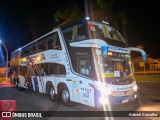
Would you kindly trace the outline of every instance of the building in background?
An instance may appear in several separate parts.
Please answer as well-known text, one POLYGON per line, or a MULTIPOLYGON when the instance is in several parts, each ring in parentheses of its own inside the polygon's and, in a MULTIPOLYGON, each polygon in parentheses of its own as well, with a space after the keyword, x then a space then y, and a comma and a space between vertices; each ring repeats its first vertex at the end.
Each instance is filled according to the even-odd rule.
POLYGON ((142 57, 138 57, 134 59, 133 58, 134 70, 135 75, 160 75, 160 60, 158 59, 154 59, 148 56, 150 55, 147 55, 147 56, 147 61, 145 62, 142 61, 142 57))
MULTIPOLYGON (((6 75, 6 67, 4 67, 0 62, 0 78, 7 76, 6 75)), ((8 68, 8 72, 10 70, 9 66, 8 68)), ((9 65, 9 62, 8 63, 9 65)))
MULTIPOLYGON (((142 57, 141 58, 140 53, 139 53, 135 52, 137 53, 132 53, 132 57, 133 59, 132 61, 134 66, 134 70, 135 76, 142 75, 160 75, 160 59, 155 59, 148 56, 150 55, 147 55, 147 57, 146 62, 143 62, 142 57)), ((135 47, 138 47, 136 48, 144 49, 144 47, 141 43, 135 47)))
POLYGON ((6 69, 7 68, 2 67, 0 63, 0 78, 3 77, 5 77, 6 69))

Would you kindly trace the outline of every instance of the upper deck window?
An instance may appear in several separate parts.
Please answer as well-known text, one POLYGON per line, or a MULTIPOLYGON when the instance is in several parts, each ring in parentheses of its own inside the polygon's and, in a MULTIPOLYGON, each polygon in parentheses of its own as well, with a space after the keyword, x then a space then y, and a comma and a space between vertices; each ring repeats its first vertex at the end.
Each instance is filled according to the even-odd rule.
POLYGON ((70 42, 74 42, 82 40, 88 39, 87 34, 85 28, 82 23, 78 23, 76 24, 75 24, 66 28, 66 26, 63 30, 62 28, 62 32, 66 41, 70 42))
POLYGON ((61 47, 60 40, 58 34, 58 32, 56 32, 47 37, 47 47, 46 45, 47 49, 56 49, 61 50, 62 48, 61 47))
POLYGON ((110 26, 106 24, 100 23, 98 22, 88 21, 88 25, 92 34, 92 37, 95 39, 103 39, 107 38, 118 41, 125 42, 125 41, 122 36, 117 30, 110 26))

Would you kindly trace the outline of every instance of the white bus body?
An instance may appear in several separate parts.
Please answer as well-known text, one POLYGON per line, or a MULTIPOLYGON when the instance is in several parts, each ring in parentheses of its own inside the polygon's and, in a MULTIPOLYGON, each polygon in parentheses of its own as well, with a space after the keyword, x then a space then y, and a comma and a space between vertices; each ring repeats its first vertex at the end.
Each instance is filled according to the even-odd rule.
POLYGON ((15 74, 14 81, 18 89, 24 88, 43 93, 49 94, 52 101, 54 101, 60 97, 65 105, 69 105, 73 102, 75 102, 94 107, 98 108, 105 104, 111 103, 116 104, 124 103, 135 100, 137 95, 137 87, 135 79, 133 74, 130 54, 131 50, 138 51, 142 53, 144 59, 145 61, 145 52, 142 50, 134 48, 128 48, 124 40, 118 31, 112 27, 103 23, 80 19, 68 25, 63 26, 56 29, 24 46, 16 51, 12 52, 11 57, 11 72, 15 74))

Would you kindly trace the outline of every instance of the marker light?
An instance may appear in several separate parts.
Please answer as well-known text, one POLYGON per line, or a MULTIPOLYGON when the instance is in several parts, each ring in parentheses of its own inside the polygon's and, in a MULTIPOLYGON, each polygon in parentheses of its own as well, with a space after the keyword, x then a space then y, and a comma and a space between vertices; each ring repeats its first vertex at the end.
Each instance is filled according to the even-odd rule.
POLYGON ((108 52, 108 55, 111 56, 112 56, 112 52, 108 52))
POLYGON ((36 56, 36 60, 39 61, 41 61, 43 58, 44 60, 44 58, 43 54, 39 54, 41 55, 36 56))
POLYGON ((22 58, 21 61, 23 62, 27 62, 27 59, 26 58, 22 58))
POLYGON ((42 56, 40 55, 36 57, 36 60, 39 61, 43 58, 40 57, 42 56))
POLYGON ((133 90, 137 91, 138 88, 136 84, 133 88, 133 90))

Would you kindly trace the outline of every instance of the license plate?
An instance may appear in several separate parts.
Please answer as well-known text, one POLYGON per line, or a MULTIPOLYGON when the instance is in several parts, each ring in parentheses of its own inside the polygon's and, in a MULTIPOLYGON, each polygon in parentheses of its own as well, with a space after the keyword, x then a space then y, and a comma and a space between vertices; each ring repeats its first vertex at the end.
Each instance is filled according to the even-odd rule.
POLYGON ((122 100, 122 103, 124 103, 128 102, 128 99, 124 100, 122 100))

